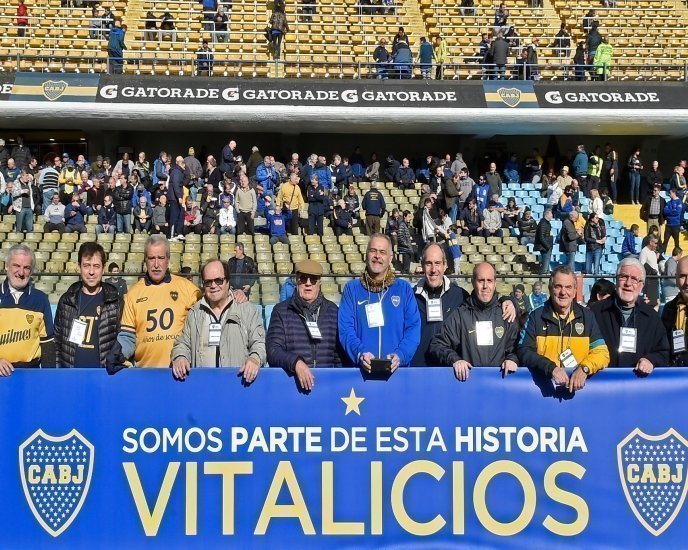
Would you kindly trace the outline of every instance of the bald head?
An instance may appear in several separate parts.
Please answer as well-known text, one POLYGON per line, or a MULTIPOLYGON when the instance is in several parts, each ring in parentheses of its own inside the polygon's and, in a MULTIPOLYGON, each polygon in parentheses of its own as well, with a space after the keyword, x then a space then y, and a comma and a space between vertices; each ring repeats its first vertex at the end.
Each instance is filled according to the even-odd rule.
POLYGON ((484 303, 489 303, 494 296, 496 287, 496 271, 494 266, 488 262, 482 262, 473 268, 472 283, 474 291, 479 300, 484 303))
POLYGON ((684 256, 679 260, 677 264, 676 279, 676 283, 679 290, 684 300, 688 300, 688 256, 684 256))
POLYGON ((180 167, 184 166, 184 158, 181 156, 177 156, 175 160, 176 165, 180 166, 180 167))

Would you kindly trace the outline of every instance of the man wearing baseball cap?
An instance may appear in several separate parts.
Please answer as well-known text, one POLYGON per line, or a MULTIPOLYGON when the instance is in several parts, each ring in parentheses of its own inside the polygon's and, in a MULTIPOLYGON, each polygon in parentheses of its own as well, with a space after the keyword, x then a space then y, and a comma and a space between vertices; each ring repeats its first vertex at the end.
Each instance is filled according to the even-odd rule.
POLYGON ((338 306, 323 296, 321 288, 322 265, 312 260, 304 260, 295 265, 296 290, 290 298, 276 305, 272 313, 266 337, 267 358, 270 366, 282 368, 291 375, 295 376, 299 387, 303 391, 312 391, 315 381, 314 368, 323 367, 342 367, 342 357, 338 340, 338 306))

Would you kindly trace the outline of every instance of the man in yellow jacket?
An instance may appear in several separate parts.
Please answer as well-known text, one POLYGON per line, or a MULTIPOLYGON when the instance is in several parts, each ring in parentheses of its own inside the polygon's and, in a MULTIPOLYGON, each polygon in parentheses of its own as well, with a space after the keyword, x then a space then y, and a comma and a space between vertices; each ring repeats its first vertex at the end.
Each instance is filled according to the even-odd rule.
POLYGON ((293 235, 298 234, 299 228, 298 222, 299 218, 299 211, 305 204, 301 190, 299 186, 299 174, 293 173, 288 181, 283 184, 280 188, 276 200, 276 206, 282 207, 282 212, 289 215, 289 232, 293 235))
POLYGON ((435 74, 435 79, 439 80, 443 78, 443 66, 447 59, 447 44, 440 35, 435 38, 433 49, 433 57, 436 65, 435 74))
POLYGON ((610 74, 613 55, 613 48, 608 42, 608 38, 605 36, 602 37, 602 43, 599 45, 595 55, 593 63, 597 76, 597 80, 603 81, 607 79, 610 74))

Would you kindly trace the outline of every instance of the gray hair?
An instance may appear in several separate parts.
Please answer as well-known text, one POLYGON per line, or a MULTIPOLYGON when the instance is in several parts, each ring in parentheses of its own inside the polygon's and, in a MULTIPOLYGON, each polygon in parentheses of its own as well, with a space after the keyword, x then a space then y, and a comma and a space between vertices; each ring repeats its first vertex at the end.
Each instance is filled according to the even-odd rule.
POLYGON ((578 289, 577 288, 577 282, 576 272, 567 265, 560 265, 555 268, 552 272, 549 283, 548 282, 548 287, 551 293, 553 289, 553 281, 556 275, 560 274, 573 276, 574 282, 574 288, 578 289))
POLYGON ((31 273, 33 273, 36 265, 36 261, 34 251, 30 247, 25 244, 18 243, 10 247, 6 255, 5 262, 6 267, 10 263, 11 259, 14 255, 26 255, 30 256, 31 260, 31 273))
POLYGON ((373 239, 378 238, 383 239, 387 242, 389 250, 393 255, 393 245, 391 239, 388 235, 381 233, 376 233, 372 235, 371 235, 366 248, 366 254, 369 252, 371 244, 373 239))
POLYGON ((426 254, 428 250, 432 247, 437 247, 441 250, 443 260, 446 264, 447 259, 445 249, 439 244, 435 242, 428 242, 424 247, 421 254, 421 259, 424 263, 426 255, 426 254))
POLYGON ((168 240, 164 235, 160 234, 153 234, 148 237, 146 241, 144 246, 144 250, 147 254, 149 247, 153 246, 157 246, 161 244, 165 244, 165 250, 166 256, 169 260, 171 254, 170 251, 170 244, 168 240))
POLYGON ((645 282, 645 277, 646 273, 643 264, 639 260, 635 258, 630 257, 622 260, 618 265, 616 270, 616 274, 617 278, 622 269, 627 266, 637 268, 641 274, 641 281, 645 282))

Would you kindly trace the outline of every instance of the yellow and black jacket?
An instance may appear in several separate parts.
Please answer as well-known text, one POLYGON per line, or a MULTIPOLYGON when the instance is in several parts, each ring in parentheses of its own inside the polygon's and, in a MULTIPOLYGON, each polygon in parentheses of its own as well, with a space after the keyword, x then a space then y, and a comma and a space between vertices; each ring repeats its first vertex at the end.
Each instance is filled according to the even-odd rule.
POLYGON ((610 358, 609 352, 601 331, 592 312, 574 303, 567 319, 559 319, 552 309, 551 301, 547 300, 544 306, 531 312, 525 325, 517 351, 521 365, 540 371, 549 376, 556 367, 560 366, 559 356, 565 349, 570 349, 579 365, 589 367, 591 374, 603 369, 609 364, 610 358))

